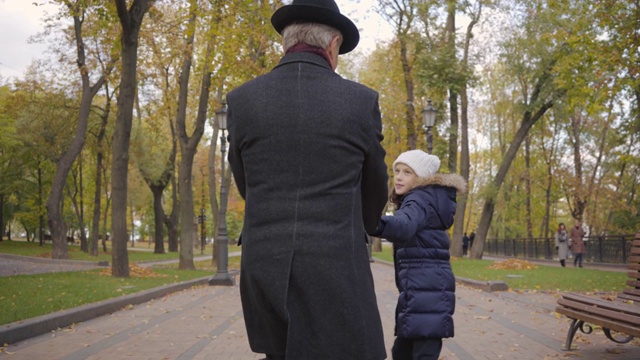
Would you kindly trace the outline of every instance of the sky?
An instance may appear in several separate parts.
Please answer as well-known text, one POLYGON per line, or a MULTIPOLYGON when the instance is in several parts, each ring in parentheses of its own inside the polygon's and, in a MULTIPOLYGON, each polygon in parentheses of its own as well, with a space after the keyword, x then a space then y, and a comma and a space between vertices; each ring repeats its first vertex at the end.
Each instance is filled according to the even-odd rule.
MULTIPOLYGON (((55 13, 55 7, 47 4, 42 0, 0 0, 0 77, 6 79, 21 78, 32 61, 44 57, 47 45, 30 43, 28 39, 43 30, 43 17, 47 11, 50 15, 55 13)), ((361 40, 357 48, 366 53, 375 49, 376 42, 390 39, 390 28, 373 9, 378 0, 336 0, 341 12, 352 20, 360 30, 361 40)))
POLYGON ((33 60, 42 57, 42 53, 46 50, 46 45, 42 44, 30 44, 28 39, 32 36, 43 30, 43 24, 41 20, 44 14, 45 9, 51 11, 55 9, 49 5, 41 6, 35 6, 36 1, 32 0, 0 0, 0 75, 5 78, 21 77, 33 60))

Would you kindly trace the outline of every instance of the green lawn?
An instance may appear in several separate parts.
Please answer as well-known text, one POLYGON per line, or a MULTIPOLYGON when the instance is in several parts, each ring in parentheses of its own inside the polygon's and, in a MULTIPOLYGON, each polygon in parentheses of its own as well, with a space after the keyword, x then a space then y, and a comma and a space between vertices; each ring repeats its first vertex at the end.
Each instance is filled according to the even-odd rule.
MULTIPOLYGON (((0 325, 30 318, 86 304, 137 292, 160 286, 215 275, 215 270, 210 261, 195 262, 197 270, 177 270, 177 264, 163 265, 148 269, 133 266, 130 278, 124 279, 111 277, 109 268, 78 272, 50 273, 0 277, 0 325)), ((51 245, 40 246, 36 243, 5 241, 0 242, 0 253, 6 253, 27 256, 44 256, 51 251, 51 245)), ((174 259, 178 257, 178 253, 162 254, 154 254, 150 252, 132 251, 128 252, 130 264, 140 261, 174 259)), ((79 247, 73 246, 69 248, 69 258, 79 260, 105 260, 111 262, 111 255, 102 253, 98 259, 90 257, 79 250, 79 247)), ((239 257, 232 257, 229 261, 229 269, 239 269, 239 257)), ((234 252, 239 248, 234 247, 234 252)), ((197 255, 200 251, 194 251, 197 255)))
MULTIPOLYGON (((5 240, 0 242, 0 253, 27 256, 33 256, 47 258, 51 258, 52 246, 50 242, 39 246, 38 242, 14 241, 9 241, 5 240)), ((155 260, 161 260, 176 259, 180 256, 177 252, 173 253, 169 253, 167 248, 165 247, 166 254, 154 254, 150 251, 141 251, 149 248, 146 243, 144 244, 138 244, 137 248, 129 248, 128 256, 130 262, 135 262, 155 260)), ((100 244, 98 257, 92 256, 80 250, 78 245, 68 246, 69 259, 74 260, 99 261, 106 261, 112 263, 110 243, 108 243, 107 253, 102 251, 102 247, 100 244)), ((206 253, 210 254, 212 250, 206 248, 206 253)), ((199 250, 194 250, 194 254, 200 254, 199 250)))
MULTIPOLYGON (((592 292, 618 292, 624 288, 627 277, 625 272, 604 271, 595 269, 589 269, 587 264, 585 268, 574 268, 570 266, 566 268, 533 264, 536 268, 525 270, 503 269, 490 268, 496 261, 484 260, 474 260, 466 258, 455 258, 451 261, 454 274, 459 277, 485 281, 503 281, 507 283, 510 289, 519 290, 559 291, 592 292)), ((391 246, 383 246, 383 252, 374 252, 373 256, 379 259, 392 262, 391 246)))

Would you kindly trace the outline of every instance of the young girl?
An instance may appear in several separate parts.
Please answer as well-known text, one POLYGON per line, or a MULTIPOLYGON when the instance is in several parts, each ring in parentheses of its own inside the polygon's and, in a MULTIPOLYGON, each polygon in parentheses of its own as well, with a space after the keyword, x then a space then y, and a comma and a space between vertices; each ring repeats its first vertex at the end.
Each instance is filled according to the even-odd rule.
POLYGON ((454 174, 436 174, 440 164, 438 157, 419 150, 411 150, 401 154, 393 164, 394 178, 394 187, 390 199, 397 209, 395 216, 383 216, 374 235, 384 238, 393 243, 396 284, 400 293, 396 310, 395 342, 392 351, 393 360, 418 359, 423 360, 438 359, 442 346, 442 338, 454 337, 453 315, 455 304, 455 279, 450 266, 450 241, 446 230, 452 226, 456 207, 456 192, 466 191, 466 185, 463 178, 454 174))
POLYGON ((555 245, 558 252, 559 260, 562 267, 566 267, 565 262, 568 256, 569 250, 569 242, 568 235, 564 223, 560 223, 557 231, 555 237, 555 245))

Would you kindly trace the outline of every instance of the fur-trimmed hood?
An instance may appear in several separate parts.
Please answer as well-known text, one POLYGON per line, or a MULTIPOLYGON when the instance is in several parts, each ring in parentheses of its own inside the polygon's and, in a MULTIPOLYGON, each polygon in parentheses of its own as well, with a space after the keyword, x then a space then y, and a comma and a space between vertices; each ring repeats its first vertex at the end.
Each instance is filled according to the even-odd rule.
POLYGON ((467 184, 463 177, 457 174, 441 174, 439 173, 432 176, 424 178, 419 178, 417 183, 417 187, 421 187, 431 185, 435 185, 447 187, 455 188, 457 193, 465 193, 467 189, 467 184))

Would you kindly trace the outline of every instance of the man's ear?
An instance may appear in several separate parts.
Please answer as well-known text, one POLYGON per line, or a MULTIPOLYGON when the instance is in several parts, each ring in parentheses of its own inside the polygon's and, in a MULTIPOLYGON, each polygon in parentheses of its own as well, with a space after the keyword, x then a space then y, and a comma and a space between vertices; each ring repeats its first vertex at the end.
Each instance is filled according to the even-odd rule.
POLYGON ((337 68, 338 62, 339 49, 341 44, 340 38, 339 36, 335 36, 330 43, 328 49, 326 50, 329 57, 331 61, 331 66, 334 71, 337 68))

